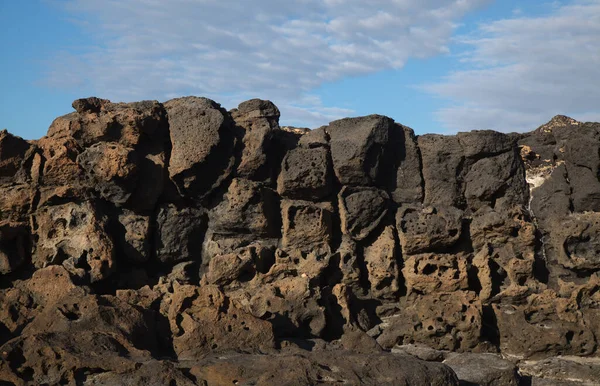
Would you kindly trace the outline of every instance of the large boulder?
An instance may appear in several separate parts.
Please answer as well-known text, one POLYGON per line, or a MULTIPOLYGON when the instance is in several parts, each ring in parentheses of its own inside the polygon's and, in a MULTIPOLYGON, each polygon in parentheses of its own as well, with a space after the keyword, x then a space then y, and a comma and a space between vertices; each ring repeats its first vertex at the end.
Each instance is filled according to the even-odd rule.
POLYGON ((542 358, 554 355, 590 355, 596 351, 597 345, 594 333, 583 317, 582 312, 573 303, 573 299, 561 298, 550 289, 540 294, 532 294, 524 305, 498 304, 493 305, 499 331, 501 352, 510 355, 516 355, 527 358, 542 358), (529 339, 522 339, 525 335, 529 339))
POLYGON ((202 197, 216 188, 231 173, 235 159, 233 153, 236 138, 233 122, 225 110, 217 103, 206 98, 190 97, 169 100, 164 105, 169 117, 169 130, 172 147, 168 170, 170 178, 175 184, 182 195, 194 198, 202 197))
POLYGON ((342 232, 357 240, 362 240, 369 236, 382 222, 388 212, 389 196, 385 191, 376 188, 368 187, 351 187, 347 186, 342 189, 338 195, 338 203, 342 232))
POLYGON ((240 163, 237 167, 237 175, 243 177, 256 180, 263 180, 270 177, 269 162, 270 147, 276 131, 280 131, 278 122, 280 114, 279 110, 272 102, 258 99, 253 99, 242 103, 235 109, 230 112, 236 124, 244 129, 243 146, 240 163))
POLYGON ((288 152, 283 160, 281 171, 278 180, 278 193, 283 196, 295 199, 312 200, 317 201, 326 197, 332 192, 332 179, 330 155, 328 149, 324 147, 318 147, 316 148, 297 148, 288 152))
POLYGON ((561 386, 592 385, 600 380, 600 358, 570 357, 555 357, 534 361, 530 360, 521 362, 519 365, 520 372, 533 377, 532 386, 550 386, 554 385, 561 386))
POLYGON ((457 137, 428 134, 417 138, 418 146, 421 152, 422 164, 422 170, 424 182, 424 204, 432 206, 453 206, 460 207, 465 204, 462 188, 457 179, 463 172, 464 158, 462 147, 457 137))
POLYGON ((107 100, 92 97, 75 100, 71 106, 77 111, 61 117, 54 120, 48 130, 48 137, 55 139, 68 138, 74 138, 81 147, 88 147, 99 142, 118 142, 126 147, 137 147, 141 145, 149 145, 147 141, 159 143, 163 145, 168 135, 165 110, 163 106, 156 101, 147 101, 128 103, 113 103, 107 100))
POLYGON ((371 115, 366 117, 341 119, 330 123, 325 130, 329 135, 334 172, 339 182, 344 185, 359 186, 366 186, 373 185, 378 181, 382 162, 384 158, 384 151, 388 143, 389 132, 394 123, 392 119, 377 115, 371 115))
POLYGON ((91 185, 97 190, 101 197, 118 205, 122 205, 126 203, 131 196, 138 181, 138 164, 137 155, 133 149, 124 147, 118 143, 113 143, 101 142, 91 146, 77 156, 77 162, 83 169, 91 185))

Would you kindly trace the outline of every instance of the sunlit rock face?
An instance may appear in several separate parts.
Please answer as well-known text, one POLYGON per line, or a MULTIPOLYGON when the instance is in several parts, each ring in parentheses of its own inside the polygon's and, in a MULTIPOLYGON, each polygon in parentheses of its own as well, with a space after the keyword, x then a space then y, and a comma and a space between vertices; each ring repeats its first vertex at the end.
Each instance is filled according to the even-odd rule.
POLYGON ((297 385, 330 382, 374 384, 449 385, 485 379, 502 379, 505 384, 519 384, 521 376, 506 359, 530 361, 524 368, 537 370, 532 361, 561 355, 597 357, 600 321, 600 123, 581 123, 560 115, 528 134, 476 131, 449 136, 415 134, 413 130, 380 115, 342 119, 312 131, 279 126, 279 109, 269 101, 252 99, 229 111, 207 98, 187 97, 164 102, 115 103, 94 97, 73 102, 75 112, 56 119, 42 139, 28 142, 3 130, 0 137, 0 384, 105 384, 147 382, 151 384, 279 384, 283 378, 297 385), (469 363, 479 363, 488 370, 477 373, 469 363))

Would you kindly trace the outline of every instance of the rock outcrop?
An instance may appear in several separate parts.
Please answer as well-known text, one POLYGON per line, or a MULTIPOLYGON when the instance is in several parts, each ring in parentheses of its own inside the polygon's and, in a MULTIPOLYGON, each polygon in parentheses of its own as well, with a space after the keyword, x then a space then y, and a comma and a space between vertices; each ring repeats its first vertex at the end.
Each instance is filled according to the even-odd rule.
POLYGON ((413 130, 381 115, 343 119, 311 131, 279 126, 279 109, 269 101, 250 100, 229 112, 207 98, 187 97, 165 102, 114 103, 93 97, 73 102, 75 112, 56 119, 42 139, 28 142, 5 131, 0 132, 0 384, 160 384, 193 385, 248 384, 299 385, 320 383, 436 385, 514 385, 591 379, 592 375, 569 378, 543 369, 557 365, 594 374, 600 339, 600 123, 581 123, 560 115, 531 133, 516 134, 476 131, 451 136, 414 134, 413 130))

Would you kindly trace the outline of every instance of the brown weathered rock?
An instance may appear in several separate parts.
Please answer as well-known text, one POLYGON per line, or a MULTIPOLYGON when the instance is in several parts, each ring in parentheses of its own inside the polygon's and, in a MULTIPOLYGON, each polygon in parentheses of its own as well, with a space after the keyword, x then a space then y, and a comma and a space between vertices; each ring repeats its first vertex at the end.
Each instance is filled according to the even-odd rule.
POLYGON ((14 282, 12 288, 0 290, 0 302, 3 306, 0 310, 0 345, 12 338, 17 337, 25 326, 31 322, 44 308, 52 305, 68 294, 83 296, 87 295, 89 291, 88 287, 75 285, 66 270, 61 266, 51 266, 35 271, 30 280, 14 282))
POLYGON ((239 308, 215 286, 181 286, 174 292, 169 309, 169 318, 173 339, 173 348, 179 359, 197 359, 214 352, 240 351, 247 352, 266 352, 274 348, 274 340, 272 328, 269 322, 263 321, 248 314, 239 308))
POLYGON ((146 101, 130 103, 113 103, 107 100, 95 98, 87 98, 74 101, 73 106, 76 112, 55 119, 48 131, 48 136, 55 139, 66 138, 75 138, 80 146, 86 147, 99 142, 118 142, 126 147, 136 147, 148 139, 165 140, 166 128, 166 117, 165 110, 161 104, 155 101, 146 101))
POLYGON ((521 371, 529 367, 532 385, 543 381, 568 382, 556 374, 596 374, 580 360, 563 356, 597 356, 600 336, 600 179, 600 125, 559 117, 527 135, 477 131, 450 136, 414 134, 413 130, 380 115, 343 119, 314 130, 278 126, 279 110, 269 101, 253 99, 228 112, 209 99, 189 97, 166 102, 113 103, 93 97, 74 101, 75 112, 54 120, 46 137, 30 142, 0 131, 0 384, 209 384, 213 383, 304 384, 343 382, 350 384, 455 384, 459 381, 445 364, 424 364, 401 354, 408 353, 434 361, 449 360, 465 384, 518 384, 513 365, 480 352, 492 352, 520 361, 521 371), (535 364, 529 358, 557 357, 561 358, 535 364), (558 368, 544 373, 539 367, 558 368), (452 358, 453 351, 468 354, 452 358))
POLYGON ((14 136, 5 130, 0 130, 0 181, 6 179, 10 179, 16 176, 21 169, 27 153, 32 146, 31 144, 19 137, 14 136))
POLYGON ((581 315, 569 299, 560 298, 553 292, 548 290, 540 294, 531 295, 528 299, 526 304, 521 306, 511 305, 494 305, 494 310, 498 324, 500 339, 500 349, 507 354, 528 358, 537 358, 555 355, 590 355, 596 350, 597 344, 593 333, 582 319, 581 315), (522 339, 525 335, 529 339, 522 339))
POLYGON ((169 361, 148 361, 143 363, 136 363, 133 368, 119 369, 112 371, 107 371, 95 372, 91 369, 86 371, 80 371, 79 377, 84 379, 84 386, 107 385, 131 385, 160 386, 167 385, 190 386, 198 385, 190 377, 186 375, 186 368, 178 369, 176 364, 169 361))
POLYGON ((413 255, 405 259, 402 271, 406 284, 408 294, 415 292, 422 294, 427 294, 439 292, 449 292, 469 289, 468 277, 469 263, 468 255, 460 254, 455 255, 447 254, 430 254, 413 255))
POLYGON ((77 162, 77 157, 83 150, 76 140, 70 137, 62 137, 58 138, 50 137, 42 137, 38 142, 44 161, 40 179, 41 189, 40 206, 52 200, 68 198, 72 199, 79 198, 86 195, 84 172, 82 168, 77 162))
POLYGON ((474 292, 457 291, 418 296, 408 303, 404 305, 398 314, 384 319, 386 325, 377 340, 383 348, 391 348, 396 344, 419 343, 425 344, 433 348, 461 352, 474 349, 481 343, 482 310, 481 303, 474 292))
POLYGON ((557 385, 562 386, 564 381, 566 385, 592 385, 600 380, 600 360, 597 358, 585 358, 572 356, 570 357, 557 357, 549 358, 537 361, 523 361, 519 363, 519 368, 523 373, 546 381, 547 383, 538 382, 537 384, 557 385))
POLYGON ((136 361, 142 361, 151 359, 150 352, 156 348, 154 327, 140 311, 113 297, 83 296, 78 295, 66 297, 51 306, 46 307, 23 331, 19 337, 1 345, 0 380, 17 381, 16 384, 57 384, 61 382, 73 382, 91 368, 98 372, 114 370, 121 372, 134 369, 136 361))
POLYGON ((333 204, 327 203, 313 203, 305 201, 297 201, 283 200, 281 204, 283 222, 282 245, 284 249, 297 249, 309 252, 313 250, 330 250, 329 246, 332 238, 332 227, 334 212, 333 204))
POLYGON ((243 281, 245 276, 253 277, 254 273, 253 257, 250 250, 246 250, 239 253, 234 253, 223 255, 218 255, 211 258, 206 275, 207 281, 211 284, 224 285, 229 284, 235 281, 243 281))
POLYGON ((87 178, 96 191, 97 190, 101 197, 118 205, 123 205, 128 201, 133 191, 138 180, 138 164, 137 155, 131 148, 127 148, 117 143, 100 142, 91 146, 77 156, 77 162, 84 170, 87 178))
POLYGON ((326 313, 321 303, 321 294, 319 288, 311 288, 311 284, 320 274, 319 270, 309 266, 320 264, 311 258, 298 264, 298 270, 302 272, 298 276, 294 275, 293 269, 288 264, 276 263, 266 277, 257 276, 246 290, 231 294, 240 304, 247 304, 243 307, 253 316, 270 322, 273 327, 273 332, 276 338, 287 338, 295 336, 304 338, 313 337, 320 337, 324 335, 327 326, 326 313))
POLYGON ((410 254, 439 251, 452 247, 459 240, 462 230, 462 212, 455 208, 449 207, 436 209, 432 207, 420 208, 414 208, 408 207, 399 209, 396 220, 400 240, 404 253, 410 254))
POLYGON ((398 264, 400 252, 396 240, 394 227, 388 225, 372 244, 364 249, 364 258, 370 285, 370 289, 372 296, 379 298, 394 298, 400 289, 399 281, 400 279, 400 272, 398 264))
POLYGON ((62 264, 73 274, 94 282, 108 277, 114 269, 115 248, 112 240, 106 230, 106 217, 102 215, 96 204, 87 201, 82 203, 69 203, 61 205, 41 208, 33 214, 33 227, 36 245, 32 254, 32 263, 39 268, 55 264, 62 264))
POLYGON ((44 162, 41 179, 42 189, 41 203, 66 197, 80 199, 96 190, 98 195, 119 205, 129 204, 133 209, 147 211, 153 208, 163 190, 165 178, 164 165, 164 155, 169 149, 166 113, 162 105, 155 101, 147 101, 126 104, 91 98, 74 101, 73 107, 78 111, 56 119, 49 128, 48 135, 38 142, 44 162))

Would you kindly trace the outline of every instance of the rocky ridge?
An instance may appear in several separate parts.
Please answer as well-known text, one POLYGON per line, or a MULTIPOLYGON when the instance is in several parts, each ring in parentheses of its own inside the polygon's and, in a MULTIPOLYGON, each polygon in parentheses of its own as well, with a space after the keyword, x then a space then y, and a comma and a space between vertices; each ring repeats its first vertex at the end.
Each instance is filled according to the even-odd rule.
POLYGON ((346 118, 314 130, 279 127, 279 109, 269 101, 250 99, 229 112, 207 98, 187 97, 165 102, 112 103, 95 97, 74 101, 75 112, 55 119, 44 138, 31 142, 0 131, 0 385, 47 384, 99 385, 110 384, 194 385, 247 384, 299 385, 320 383, 438 385, 594 384, 599 374, 600 298, 600 123, 582 123, 559 115, 533 132, 519 135, 477 130, 452 136, 420 135, 384 116, 346 118))

